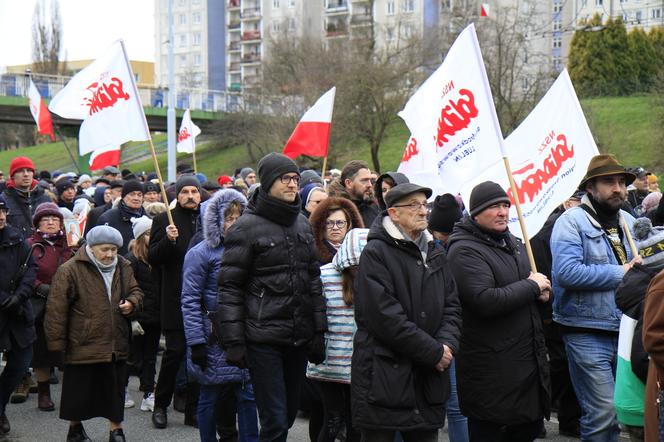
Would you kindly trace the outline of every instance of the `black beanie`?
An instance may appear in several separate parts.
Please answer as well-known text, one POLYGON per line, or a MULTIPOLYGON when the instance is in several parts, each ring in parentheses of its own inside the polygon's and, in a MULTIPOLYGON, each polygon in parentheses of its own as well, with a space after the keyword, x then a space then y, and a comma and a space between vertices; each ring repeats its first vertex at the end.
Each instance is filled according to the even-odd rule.
POLYGON ((473 188, 470 197, 469 209, 471 217, 475 217, 481 212, 490 206, 502 202, 511 205, 509 197, 503 188, 497 183, 489 181, 482 182, 473 188))
POLYGON ((294 161, 282 154, 273 152, 268 154, 261 159, 258 164, 258 173, 262 189, 268 192, 275 180, 287 173, 295 173, 299 174, 299 170, 294 161))
POLYGON ((144 194, 144 189, 143 185, 140 181, 134 180, 128 180, 123 184, 122 189, 121 197, 123 198, 130 193, 135 191, 139 191, 144 194))
POLYGON ((175 185, 176 189, 176 198, 184 187, 191 186, 196 187, 200 193, 201 185, 199 181, 195 176, 191 175, 182 175, 177 181, 175 185))
POLYGON ((60 195, 68 189, 75 189, 75 186, 71 181, 67 180, 59 180, 56 185, 56 189, 58 193, 58 195, 60 195))
POLYGON ((436 197, 430 214, 429 223, 429 230, 449 234, 452 232, 454 224, 462 218, 463 214, 454 196, 448 193, 436 197))

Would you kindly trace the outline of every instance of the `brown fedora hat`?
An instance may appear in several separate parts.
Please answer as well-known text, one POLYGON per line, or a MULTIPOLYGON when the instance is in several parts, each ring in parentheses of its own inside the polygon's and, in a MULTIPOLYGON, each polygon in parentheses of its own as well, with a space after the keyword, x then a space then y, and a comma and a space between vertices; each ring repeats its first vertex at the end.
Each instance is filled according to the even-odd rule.
POLYGON ((615 175, 622 175, 625 177, 626 185, 630 185, 636 178, 636 175, 626 170, 617 160, 613 154, 601 154, 593 157, 590 162, 585 176, 579 185, 579 189, 584 190, 587 183, 590 180, 597 177, 615 175))

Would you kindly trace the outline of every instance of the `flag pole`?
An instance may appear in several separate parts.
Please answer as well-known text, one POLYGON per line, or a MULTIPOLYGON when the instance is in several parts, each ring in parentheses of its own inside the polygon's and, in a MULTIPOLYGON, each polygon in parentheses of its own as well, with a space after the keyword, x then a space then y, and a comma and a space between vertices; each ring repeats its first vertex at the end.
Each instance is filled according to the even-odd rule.
MULTIPOLYGON (((497 132, 496 135, 499 141, 501 152, 508 177, 520 225, 522 232, 523 238, 532 272, 537 272, 537 268, 527 232, 519 201, 517 196, 516 185, 514 181, 509 161, 504 146, 504 140, 496 112, 492 112, 492 117, 494 121, 494 126, 497 132)), ((489 97, 489 100, 495 111, 495 106, 491 92, 491 89, 479 46, 476 33, 472 23, 474 36, 473 41, 475 55, 482 70, 482 80, 489 97)))
POLYGON ((163 201, 167 208, 167 215, 169 224, 174 225, 174 222, 165 189, 165 184, 159 166, 155 148, 153 142, 142 105, 131 66, 128 59, 124 42, 121 38, 120 42, 125 62, 130 75, 131 83, 136 98, 136 102, 140 109, 140 113, 143 117, 143 121, 144 127, 148 136, 148 141, 151 152, 151 155, 157 176, 160 183, 161 193, 163 201))
POLYGON ((325 157, 324 157, 321 175, 321 178, 324 184, 324 189, 327 190, 327 183, 325 180, 325 173, 327 166, 328 156, 327 153, 325 157))
POLYGON ((621 213, 620 215, 620 219, 622 222, 628 243, 632 252, 633 257, 639 256, 639 253, 637 247, 636 247, 630 230, 626 223, 621 213))
POLYGON ((196 157, 195 145, 194 144, 194 148, 192 152, 193 160, 193 165, 194 173, 198 173, 196 157))
POLYGON ((54 131, 58 136, 63 144, 70 158, 76 169, 79 174, 81 173, 81 170, 79 166, 77 161, 75 160, 71 151, 65 140, 65 139, 61 134, 57 125, 53 122, 54 131))
POLYGON ((194 173, 198 173, 196 158, 196 145, 194 133, 193 128, 193 120, 191 119, 191 115, 189 115, 190 127, 189 129, 191 134, 192 140, 192 149, 193 163, 194 173))

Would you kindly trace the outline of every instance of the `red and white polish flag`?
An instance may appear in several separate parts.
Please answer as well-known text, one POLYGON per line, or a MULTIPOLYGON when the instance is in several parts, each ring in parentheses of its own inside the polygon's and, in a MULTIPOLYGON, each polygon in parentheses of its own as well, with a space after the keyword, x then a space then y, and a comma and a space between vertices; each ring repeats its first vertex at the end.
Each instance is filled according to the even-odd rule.
POLYGON ((480 7, 480 16, 483 17, 488 17, 490 13, 490 5, 487 3, 482 3, 480 7))
POLYGON ((135 83, 133 73, 125 53, 122 40, 118 40, 101 56, 73 77, 67 84, 50 102, 49 109, 64 118, 83 120, 79 133, 79 153, 83 155, 99 149, 115 147, 129 141, 144 141, 150 139, 148 127, 135 83))
POLYGON ((180 129, 178 133, 176 151, 183 153, 195 153, 195 137, 199 135, 201 131, 199 127, 195 125, 191 119, 190 110, 186 109, 183 116, 180 129))
POLYGON ((117 167, 120 163, 121 155, 121 150, 119 146, 112 146, 94 150, 91 155, 89 161, 90 170, 93 171, 100 170, 108 166, 113 166, 117 167))
POLYGON ((39 92, 32 79, 30 79, 29 94, 28 93, 30 111, 38 127, 38 133, 42 134, 49 135, 52 141, 55 141, 55 137, 53 125, 50 113, 45 104, 39 92))
POLYGON ((282 153, 292 159, 294 159, 300 155, 306 155, 316 157, 326 157, 328 153, 329 140, 336 88, 337 87, 333 87, 319 98, 313 106, 307 110, 297 125, 286 144, 282 153))

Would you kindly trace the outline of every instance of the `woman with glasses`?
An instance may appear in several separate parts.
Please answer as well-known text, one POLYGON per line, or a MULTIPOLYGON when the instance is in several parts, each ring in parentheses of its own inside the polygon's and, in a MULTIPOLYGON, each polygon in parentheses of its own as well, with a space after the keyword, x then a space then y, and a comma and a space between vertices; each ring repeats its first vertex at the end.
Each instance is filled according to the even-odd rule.
POLYGON ((310 221, 313 230, 315 242, 320 258, 320 265, 329 264, 341 245, 346 234, 353 228, 365 228, 361 215, 355 205, 348 199, 337 197, 330 197, 320 202, 311 214, 310 221))
POLYGON ((35 324, 37 339, 33 345, 33 358, 32 365, 37 378, 38 388, 38 408, 42 411, 53 411, 55 407, 51 399, 49 378, 51 367, 63 367, 62 352, 50 352, 47 348, 43 325, 46 300, 49 294, 51 281, 58 268, 72 257, 72 249, 68 247, 68 243, 64 233, 63 216, 55 203, 44 203, 38 206, 33 217, 33 224, 36 230, 28 241, 28 245, 40 244, 39 250, 32 255, 38 268, 34 286, 35 290, 31 299, 35 316, 35 324))

